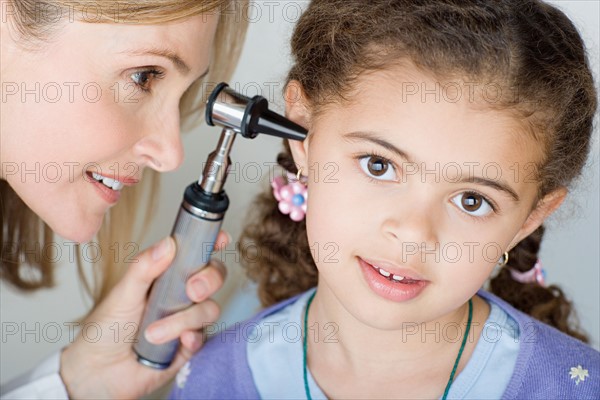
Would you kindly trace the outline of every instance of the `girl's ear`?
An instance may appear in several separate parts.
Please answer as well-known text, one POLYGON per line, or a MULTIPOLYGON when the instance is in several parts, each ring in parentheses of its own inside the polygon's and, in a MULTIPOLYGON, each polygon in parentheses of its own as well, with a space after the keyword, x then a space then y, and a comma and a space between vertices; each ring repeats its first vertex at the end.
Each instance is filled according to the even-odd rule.
POLYGON ((285 92, 286 113, 286 117, 292 121, 309 130, 309 134, 304 141, 288 140, 294 161, 299 169, 302 168, 306 175, 308 171, 308 146, 310 135, 310 116, 308 102, 301 84, 297 80, 292 80, 287 84, 285 92))
POLYGON ((561 205, 565 198, 567 193, 566 188, 562 187, 548 194, 542 199, 538 203, 536 207, 529 215, 527 219, 519 231, 511 242, 510 249, 511 249, 524 238, 528 236, 534 231, 561 205))

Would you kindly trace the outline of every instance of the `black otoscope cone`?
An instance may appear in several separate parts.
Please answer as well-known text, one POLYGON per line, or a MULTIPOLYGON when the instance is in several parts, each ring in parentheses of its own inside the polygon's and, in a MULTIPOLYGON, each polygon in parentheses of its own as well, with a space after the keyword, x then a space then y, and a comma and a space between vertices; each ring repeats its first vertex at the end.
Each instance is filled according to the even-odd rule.
POLYGON ((306 129, 284 117, 270 110, 266 110, 261 114, 256 123, 255 130, 260 133, 288 139, 301 141, 305 139, 307 133, 306 129))
POLYGON ((241 131, 243 136, 249 138, 253 138, 260 134, 265 134, 282 138, 303 141, 307 134, 307 130, 286 118, 268 109, 268 101, 261 96, 254 96, 248 103, 244 117, 244 123, 242 123, 241 131))

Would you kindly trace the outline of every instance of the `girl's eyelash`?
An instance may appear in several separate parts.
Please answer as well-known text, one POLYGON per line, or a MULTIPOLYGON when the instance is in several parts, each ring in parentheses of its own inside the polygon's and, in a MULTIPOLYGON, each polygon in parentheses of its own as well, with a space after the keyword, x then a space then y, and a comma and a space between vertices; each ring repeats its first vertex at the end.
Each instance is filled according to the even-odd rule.
MULTIPOLYGON (((378 151, 372 151, 368 153, 361 153, 357 154, 353 157, 357 162, 364 158, 370 157, 374 158, 379 159, 387 163, 399 174, 400 170, 393 161, 377 152, 378 151)), ((376 179, 367 175, 363 173, 368 179, 374 182, 381 183, 386 181, 376 179)))
POLYGON ((476 216, 465 212, 465 214, 476 221, 482 222, 496 215, 500 214, 497 204, 486 196, 478 192, 474 191, 466 191, 461 193, 463 195, 470 195, 479 196, 486 202, 490 205, 492 212, 485 216, 476 216))
POLYGON ((483 200, 485 200, 490 206, 494 212, 498 212, 498 208, 494 201, 493 201, 486 196, 478 192, 474 191, 466 191, 462 193, 465 194, 478 196, 481 196, 483 200))
MULTIPOLYGON (((151 81, 152 80, 157 79, 161 79, 163 78, 165 74, 164 72, 154 68, 150 68, 150 69, 139 70, 132 73, 129 75, 131 76, 135 74, 139 74, 144 73, 152 75, 151 81)), ((145 93, 149 93, 151 92, 151 88, 146 87, 134 81, 133 80, 134 85, 138 88, 143 92, 145 93)))
MULTIPOLYGON (((372 151, 369 153, 359 153, 354 155, 353 158, 359 165, 361 160, 368 157, 380 159, 384 162, 389 164, 394 170, 396 174, 400 171, 393 161, 377 152, 378 151, 372 151)), ((395 181, 390 181, 378 179, 373 178, 364 172, 360 166, 357 167, 361 174, 371 182, 376 183, 386 183, 393 182, 395 181)))
MULTIPOLYGON (((477 221, 483 221, 495 215, 500 214, 499 208, 495 202, 485 195, 476 191, 472 190, 468 190, 461 193, 463 195, 470 195, 479 196, 489 205, 492 210, 492 212, 485 216, 477 216, 464 212, 470 217, 477 221)), ((373 151, 369 153, 362 153, 356 154, 353 158, 357 161, 367 157, 371 157, 379 159, 387 163, 398 173, 400 171, 393 161, 377 152, 378 151, 373 151)), ((372 177, 368 175, 363 173, 362 175, 364 176, 372 182, 377 183, 382 183, 386 182, 372 177)), ((363 170, 359 168, 362 171, 363 170)))

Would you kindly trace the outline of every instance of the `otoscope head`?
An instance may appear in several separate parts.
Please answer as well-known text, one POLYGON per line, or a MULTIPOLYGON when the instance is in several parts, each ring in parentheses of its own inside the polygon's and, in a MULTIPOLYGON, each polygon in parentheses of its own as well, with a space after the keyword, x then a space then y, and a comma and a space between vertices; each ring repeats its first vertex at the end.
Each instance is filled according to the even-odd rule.
POLYGON ((265 134, 295 140, 304 140, 307 134, 307 130, 284 117, 268 109, 268 100, 261 96, 256 96, 249 98, 231 89, 226 83, 221 82, 213 91, 209 97, 206 109, 206 122, 212 126, 219 125, 233 130, 245 137, 253 139, 259 134, 265 134))

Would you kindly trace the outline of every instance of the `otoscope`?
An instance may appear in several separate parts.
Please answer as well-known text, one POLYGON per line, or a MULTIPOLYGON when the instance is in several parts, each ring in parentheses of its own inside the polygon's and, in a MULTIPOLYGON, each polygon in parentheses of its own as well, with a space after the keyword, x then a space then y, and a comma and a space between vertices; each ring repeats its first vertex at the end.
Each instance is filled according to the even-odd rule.
POLYGON ((201 178, 187 187, 171 235, 176 243, 176 255, 171 265, 152 285, 144 316, 137 335, 137 341, 134 346, 138 361, 147 366, 158 369, 168 368, 175 356, 179 345, 179 338, 160 345, 152 344, 145 339, 144 332, 151 323, 189 307, 193 303, 186 295, 186 280, 207 265, 229 204, 229 200, 223 188, 231 161, 229 156, 235 137, 239 134, 246 138, 253 139, 260 133, 295 140, 304 140, 307 133, 305 129, 282 116, 268 109, 268 100, 259 95, 249 98, 233 90, 225 83, 220 83, 213 91, 209 97, 206 108, 206 122, 212 126, 218 125, 223 127, 217 147, 208 157, 201 178))

